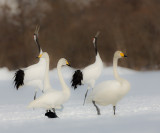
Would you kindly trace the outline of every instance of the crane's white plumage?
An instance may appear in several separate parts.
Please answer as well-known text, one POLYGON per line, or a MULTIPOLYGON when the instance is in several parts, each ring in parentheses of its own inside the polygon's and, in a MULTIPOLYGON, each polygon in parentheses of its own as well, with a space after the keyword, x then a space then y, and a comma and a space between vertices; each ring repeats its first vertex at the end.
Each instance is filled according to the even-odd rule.
POLYGON ((99 53, 97 53, 95 62, 92 64, 88 66, 82 70, 83 76, 83 78, 82 83, 84 84, 86 84, 90 87, 88 88, 93 88, 95 84, 96 79, 98 79, 101 73, 103 68, 103 64, 101 59, 99 53))
POLYGON ((88 91, 88 89, 93 88, 95 84, 95 82, 99 77, 101 74, 103 67, 103 63, 99 54, 97 50, 97 39, 99 32, 93 39, 94 49, 95 47, 96 58, 94 63, 84 68, 85 69, 75 71, 74 75, 73 73, 72 84, 72 88, 73 86, 75 90, 76 89, 78 85, 86 84, 88 86, 87 91, 85 95, 84 101, 83 105, 85 102, 85 101, 88 91))
POLYGON ((43 89, 42 83, 43 84, 42 82, 44 77, 44 75, 46 66, 46 62, 45 59, 40 59, 38 63, 23 69, 22 69, 24 72, 24 76, 25 74, 24 79, 24 85, 27 85, 39 87, 42 91, 43 89))
MULTIPOLYGON (((26 68, 20 69, 16 71, 15 76, 14 83, 15 81, 15 86, 17 89, 17 91, 19 87, 24 85, 33 86, 35 89, 35 93, 34 100, 36 97, 36 93, 38 89, 38 88, 42 90, 42 91, 46 91, 43 88, 43 82, 46 66, 46 60, 43 58, 41 58, 38 63, 30 66, 26 68)), ((38 35, 39 27, 36 27, 36 29, 34 35, 34 40, 38 47, 39 53, 42 54, 43 52, 40 46, 38 39, 38 35)))
POLYGON ((45 71, 46 63, 45 59, 40 59, 38 63, 30 66, 26 68, 23 69, 25 73, 24 82, 27 82, 32 81, 36 79, 41 79, 42 80, 44 76, 45 71))
POLYGON ((117 67, 118 59, 120 58, 127 57, 120 51, 116 51, 114 55, 113 61, 113 65, 114 75, 116 80, 112 80, 106 81, 103 82, 94 87, 93 91, 90 97, 92 98, 93 103, 97 110, 97 113, 100 114, 100 111, 96 104, 104 106, 111 104, 113 105, 114 113, 115 115, 115 108, 117 104, 117 102, 123 98, 127 93, 130 89, 130 83, 126 80, 122 78, 120 78, 117 71, 117 67))
MULTIPOLYGON (((70 89, 66 84, 62 76, 61 69, 61 67, 65 65, 69 65, 66 59, 62 58, 61 58, 58 63, 57 66, 58 74, 61 85, 63 89, 61 91, 55 90, 57 89, 52 89, 51 86, 48 88, 47 89, 47 91, 41 96, 35 100, 30 103, 28 107, 31 108, 43 108, 47 110, 50 110, 54 108, 55 109, 59 109, 61 108, 63 103, 64 103, 69 99, 70 95, 70 89)), ((48 65, 49 63, 49 57, 47 53, 45 52, 43 53, 41 58, 45 58, 47 62, 48 65)), ((45 88, 48 87, 47 82, 44 81, 44 88, 45 88)))

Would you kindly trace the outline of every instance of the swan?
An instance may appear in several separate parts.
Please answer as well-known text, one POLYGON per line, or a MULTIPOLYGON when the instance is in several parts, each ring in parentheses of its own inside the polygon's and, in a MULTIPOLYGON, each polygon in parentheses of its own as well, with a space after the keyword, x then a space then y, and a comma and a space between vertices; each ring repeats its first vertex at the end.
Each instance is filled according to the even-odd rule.
POLYGON ((72 82, 71 80, 72 86, 72 88, 73 86, 75 90, 76 89, 78 85, 87 84, 88 87, 86 93, 85 92, 85 96, 84 100, 83 105, 85 104, 85 100, 87 96, 88 91, 91 87, 93 90, 94 84, 95 86, 95 81, 98 79, 101 74, 103 67, 103 63, 100 56, 98 51, 97 48, 97 38, 99 34, 99 33, 98 31, 96 35, 93 39, 94 49, 95 47, 96 58, 94 63, 88 66, 81 70, 76 70, 73 75, 72 78, 72 82))
POLYGON ((116 51, 113 58, 113 68, 115 80, 113 80, 105 81, 101 83, 94 87, 94 88, 91 94, 91 97, 93 105, 96 107, 97 113, 99 116, 100 114, 100 110, 96 104, 104 106, 111 104, 113 105, 114 116, 115 114, 116 106, 118 101, 122 99, 128 92, 130 89, 130 83, 126 80, 120 77, 117 71, 117 69, 118 59, 122 58, 127 57, 124 53, 120 51, 116 51))
MULTIPOLYGON (((47 110, 45 114, 45 116, 48 116, 48 118, 56 118, 57 116, 55 110, 55 109, 59 109, 63 106, 61 105, 66 102, 70 97, 70 89, 65 82, 62 76, 61 69, 62 66, 67 65, 69 66, 69 64, 67 60, 63 58, 61 58, 58 62, 57 66, 58 74, 61 85, 63 89, 61 90, 60 91, 49 87, 51 89, 49 89, 41 96, 35 100, 31 102, 28 106, 30 108, 43 108, 47 110), (53 112, 49 111, 53 109, 53 112)), ((48 65, 49 63, 49 57, 47 53, 45 52, 38 57, 40 58, 45 58, 47 62, 48 65)), ((45 81, 44 82, 44 88, 47 87, 48 87, 45 81)))
MULTIPOLYGON (((14 87, 18 88, 17 89, 17 91, 20 87, 25 85, 26 86, 33 86, 35 89, 36 87, 35 92, 34 99, 36 99, 36 94, 38 90, 38 88, 43 91, 46 91, 43 88, 43 82, 45 70, 46 64, 46 62, 44 58, 40 58, 38 63, 37 63, 26 68, 24 68, 20 69, 15 72, 14 81, 14 87)), ((37 46, 38 46, 39 54, 42 54, 43 52, 41 48, 38 40, 38 36, 39 26, 36 26, 36 29, 34 33, 34 40, 37 46)))

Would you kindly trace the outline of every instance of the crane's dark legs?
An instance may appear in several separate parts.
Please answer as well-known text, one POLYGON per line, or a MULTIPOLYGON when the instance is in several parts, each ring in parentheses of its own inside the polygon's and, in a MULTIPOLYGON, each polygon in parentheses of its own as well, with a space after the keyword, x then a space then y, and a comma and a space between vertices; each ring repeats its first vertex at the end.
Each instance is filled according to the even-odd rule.
POLYGON ((100 115, 100 110, 96 104, 95 105, 95 101, 92 101, 93 105, 95 106, 97 111, 97 115, 100 115))
POLYGON ((36 92, 35 90, 34 101, 36 98, 37 90, 36 92))
MULTIPOLYGON (((37 91, 35 91, 34 100, 36 100, 37 91)), ((44 93, 43 89, 42 92, 43 93, 44 93)))
POLYGON ((85 102, 88 92, 88 88, 87 91, 86 91, 84 100, 83 104, 84 106, 85 102))
POLYGON ((115 114, 116 106, 113 106, 114 116, 115 114))

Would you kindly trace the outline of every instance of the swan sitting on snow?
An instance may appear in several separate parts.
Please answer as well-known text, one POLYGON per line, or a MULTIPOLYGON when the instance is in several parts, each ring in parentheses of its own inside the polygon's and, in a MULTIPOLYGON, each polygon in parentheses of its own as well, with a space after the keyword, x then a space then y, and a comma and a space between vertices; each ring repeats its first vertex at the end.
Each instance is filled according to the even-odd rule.
MULTIPOLYGON (((57 116, 55 110, 55 109, 59 109, 63 106, 61 105, 66 102, 70 97, 70 89, 66 84, 62 76, 61 69, 62 66, 69 65, 68 61, 66 59, 62 58, 58 61, 57 67, 58 73, 58 74, 61 85, 63 89, 59 91, 52 88, 47 88, 47 91, 41 96, 35 100, 30 103, 28 107, 31 108, 43 108, 47 110, 46 114, 44 114, 50 118, 56 118, 57 116), (51 110, 53 109, 53 112, 50 111, 51 110), (49 113, 48 111, 49 110, 49 113)), ((43 54, 39 55, 39 58, 45 58, 47 62, 48 65, 49 63, 48 64, 49 60, 49 57, 47 53, 45 51, 43 54)), ((44 88, 45 86, 47 87, 44 81, 44 88)))
POLYGON ((101 83, 94 87, 93 91, 91 95, 92 102, 96 108, 98 116, 99 114, 100 116, 100 110, 96 104, 104 106, 111 104, 113 105, 114 115, 115 115, 116 106, 118 101, 122 99, 128 92, 130 89, 130 83, 126 80, 120 77, 117 71, 117 69, 118 59, 122 58, 127 57, 124 53, 120 51, 116 51, 113 58, 113 66, 114 76, 116 80, 113 80, 105 81, 101 83))

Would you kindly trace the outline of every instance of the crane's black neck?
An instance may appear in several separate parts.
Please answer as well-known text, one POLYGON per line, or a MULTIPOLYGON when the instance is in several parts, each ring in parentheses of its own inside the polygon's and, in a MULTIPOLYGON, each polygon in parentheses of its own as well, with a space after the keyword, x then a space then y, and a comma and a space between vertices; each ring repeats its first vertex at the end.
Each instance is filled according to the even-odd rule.
POLYGON ((38 47, 39 52, 40 54, 41 49, 37 35, 35 35, 36 37, 35 41, 38 47))
POLYGON ((97 47, 97 37, 94 37, 94 43, 93 41, 95 50, 96 56, 98 52, 97 47))

